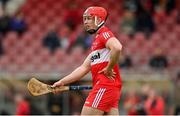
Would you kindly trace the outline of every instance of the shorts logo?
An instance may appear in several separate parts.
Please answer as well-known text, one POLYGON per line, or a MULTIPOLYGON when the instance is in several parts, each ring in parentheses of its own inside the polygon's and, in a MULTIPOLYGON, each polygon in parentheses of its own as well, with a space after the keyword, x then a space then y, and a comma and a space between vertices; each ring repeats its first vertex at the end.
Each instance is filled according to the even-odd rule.
POLYGON ((101 100, 102 97, 106 89, 104 88, 100 88, 96 95, 96 96, 93 102, 92 107, 97 108, 98 105, 101 100))

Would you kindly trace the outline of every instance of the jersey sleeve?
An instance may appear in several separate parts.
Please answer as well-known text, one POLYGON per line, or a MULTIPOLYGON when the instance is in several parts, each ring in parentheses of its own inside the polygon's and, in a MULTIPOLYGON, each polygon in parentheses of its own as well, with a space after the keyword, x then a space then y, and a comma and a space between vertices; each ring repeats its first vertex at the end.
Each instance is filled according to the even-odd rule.
POLYGON ((113 33, 109 31, 101 33, 100 37, 100 41, 105 45, 106 45, 106 43, 110 38, 114 37, 113 33))

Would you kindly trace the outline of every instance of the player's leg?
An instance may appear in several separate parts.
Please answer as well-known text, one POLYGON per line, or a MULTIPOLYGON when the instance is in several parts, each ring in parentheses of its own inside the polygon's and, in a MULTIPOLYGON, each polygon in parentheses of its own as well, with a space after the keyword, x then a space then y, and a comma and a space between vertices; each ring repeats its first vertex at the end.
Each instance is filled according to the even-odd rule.
POLYGON ((117 98, 114 102, 113 104, 112 102, 112 107, 111 107, 109 112, 105 113, 108 115, 119 115, 118 105, 119 101, 119 97, 117 97, 117 98))
POLYGON ((104 113, 104 111, 98 110, 98 109, 86 106, 83 106, 83 108, 81 114, 82 115, 103 115, 104 113))
POLYGON ((111 110, 105 114, 109 115, 119 115, 119 110, 116 108, 111 108, 111 110))

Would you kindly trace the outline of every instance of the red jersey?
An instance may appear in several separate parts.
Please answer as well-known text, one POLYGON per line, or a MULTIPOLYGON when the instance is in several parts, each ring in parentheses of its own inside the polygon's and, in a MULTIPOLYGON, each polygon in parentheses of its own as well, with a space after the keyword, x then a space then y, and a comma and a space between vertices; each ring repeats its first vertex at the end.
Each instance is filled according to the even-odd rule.
POLYGON ((121 81, 119 72, 118 65, 116 64, 113 69, 116 74, 116 75, 113 81, 108 78, 103 74, 99 74, 98 72, 105 68, 110 60, 110 49, 107 49, 106 47, 106 43, 110 38, 114 37, 113 33, 107 28, 103 26, 98 31, 93 43, 92 44, 90 56, 91 58, 91 69, 93 85, 93 89, 92 90, 89 94, 84 105, 90 107, 96 108, 105 112, 109 112, 112 108, 118 108, 118 105, 121 93, 121 85, 122 81, 121 81))
POLYGON ((108 86, 112 86, 120 88, 122 83, 119 72, 118 64, 115 65, 113 69, 116 74, 116 78, 115 76, 114 80, 111 80, 104 76, 106 75, 102 74, 99 74, 98 72, 107 66, 108 63, 110 59, 110 49, 106 48, 106 42, 111 38, 115 36, 113 34, 108 28, 104 26, 99 29, 95 38, 92 44, 91 49, 91 54, 90 52, 91 60, 91 70, 92 76, 93 86, 97 84, 100 85, 108 86))

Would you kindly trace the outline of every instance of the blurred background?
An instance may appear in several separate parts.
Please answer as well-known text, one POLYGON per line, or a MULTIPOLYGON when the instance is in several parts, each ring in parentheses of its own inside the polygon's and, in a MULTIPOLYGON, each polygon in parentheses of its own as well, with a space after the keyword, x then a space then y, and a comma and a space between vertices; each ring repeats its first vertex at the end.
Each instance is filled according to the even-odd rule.
MULTIPOLYGON (((56 95, 50 94, 37 97, 32 97, 27 90, 27 81, 33 76, 46 83, 51 84, 68 74, 81 64, 89 52, 89 48, 94 37, 84 32, 82 22, 82 15, 86 8, 93 5, 101 6, 107 9, 109 16, 106 24, 112 31, 122 44, 123 48, 119 64, 121 73, 121 77, 123 81, 122 95, 119 104, 119 108, 120 114, 179 114, 180 110, 180 0, 91 0, 0 0, 0 114, 70 114, 74 115, 79 114, 89 91, 66 92, 56 95)), ((80 81, 72 84, 74 85, 91 85, 91 75, 89 74, 80 81)))

